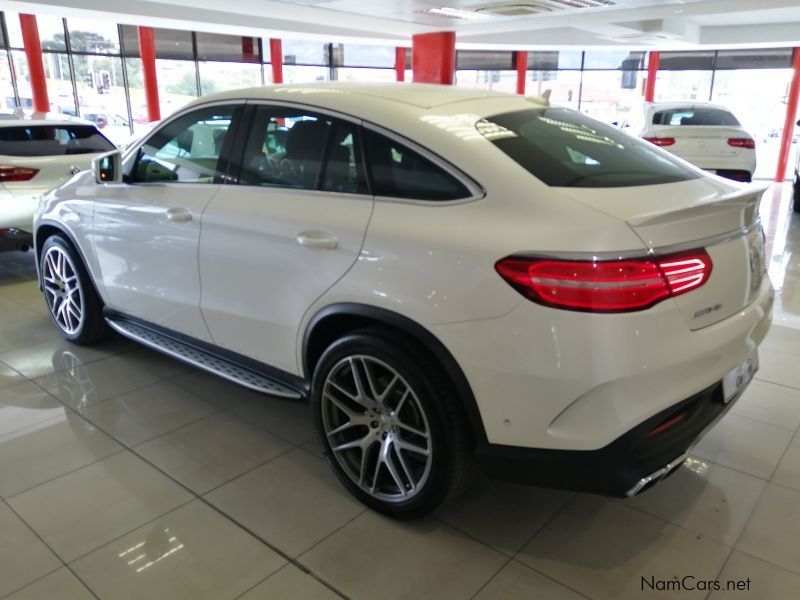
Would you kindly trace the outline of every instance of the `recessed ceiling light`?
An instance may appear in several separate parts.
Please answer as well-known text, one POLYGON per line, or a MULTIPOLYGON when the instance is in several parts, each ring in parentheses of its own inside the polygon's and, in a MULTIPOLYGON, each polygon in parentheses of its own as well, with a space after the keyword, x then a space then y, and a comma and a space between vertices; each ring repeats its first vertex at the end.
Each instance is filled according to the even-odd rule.
POLYGON ((492 15, 485 14, 473 11, 449 7, 440 7, 423 10, 419 12, 456 19, 468 21, 475 21, 493 19, 492 15))

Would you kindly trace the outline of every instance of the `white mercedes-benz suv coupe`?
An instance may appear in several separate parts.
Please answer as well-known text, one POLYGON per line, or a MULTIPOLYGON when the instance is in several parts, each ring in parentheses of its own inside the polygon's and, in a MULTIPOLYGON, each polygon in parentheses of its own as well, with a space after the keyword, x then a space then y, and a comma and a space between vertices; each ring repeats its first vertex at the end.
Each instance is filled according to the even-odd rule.
POLYGON ((756 143, 752 135, 745 130, 731 111, 723 106, 701 102, 660 102, 645 104, 645 127, 640 136, 699 167, 736 181, 751 182, 756 168, 756 143))
POLYGON ((367 506, 397 517, 422 516, 453 494, 473 460, 494 474, 540 484, 621 496, 637 494, 680 465, 696 441, 737 399, 757 368, 757 349, 771 322, 773 292, 765 270, 758 207, 763 189, 729 182, 690 166, 651 144, 571 110, 551 106, 543 99, 425 85, 313 84, 232 91, 194 101, 129 148, 96 159, 94 172, 80 174, 42 200, 34 229, 40 282, 55 324, 65 338, 81 345, 96 342, 111 330, 256 390, 311 402, 318 432, 332 467, 346 487, 367 506))

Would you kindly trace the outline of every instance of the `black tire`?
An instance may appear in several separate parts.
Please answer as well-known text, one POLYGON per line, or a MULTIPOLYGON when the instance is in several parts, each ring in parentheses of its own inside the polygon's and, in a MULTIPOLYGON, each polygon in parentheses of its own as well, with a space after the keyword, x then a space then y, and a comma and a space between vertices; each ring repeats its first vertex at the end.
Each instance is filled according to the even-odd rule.
POLYGON ((800 212, 800 176, 796 175, 793 184, 793 207, 795 212, 800 212))
MULTIPOLYGON (((465 419, 452 387, 434 358, 413 339, 394 332, 370 329, 357 331, 338 340, 326 349, 315 368, 312 380, 311 401, 317 432, 328 461, 344 486, 359 500, 373 510, 394 518, 409 519, 427 515, 460 490, 467 474, 470 454, 470 439, 465 419), (382 498, 362 487, 353 472, 359 470, 363 477, 365 471, 364 450, 345 450, 361 458, 353 459, 342 452, 334 453, 331 442, 340 444, 335 435, 326 435, 326 418, 329 432, 336 430, 331 424, 331 411, 344 413, 329 398, 334 389, 339 401, 344 400, 358 415, 346 418, 349 423, 365 419, 371 423, 352 426, 354 440, 367 440, 370 450, 366 457, 378 456, 387 443, 391 449, 387 454, 402 482, 411 485, 401 492, 397 477, 392 480, 389 466, 378 461, 377 466, 367 473, 366 480, 386 482, 378 491, 391 494, 396 491, 398 495, 389 499, 382 498), (384 410, 377 417, 330 384, 349 368, 352 384, 347 391, 356 392, 354 369, 351 358, 362 366, 369 365, 366 380, 376 382, 374 389, 382 389, 384 410), (394 427, 389 419, 411 419, 423 424, 413 426, 421 430, 427 425, 428 437, 423 439, 396 422, 394 427), (405 448, 408 442, 418 446, 426 443, 429 455, 424 457, 405 448), (392 372, 398 377, 394 386, 380 387, 393 377, 392 372), (400 399, 404 385, 410 389, 405 402, 400 399), (418 474, 418 486, 411 483, 418 474)), ((340 379, 341 387, 348 388, 347 379, 340 379)))
POLYGON ((51 318, 62 337, 77 345, 90 345, 106 339, 111 333, 103 317, 102 310, 103 304, 83 263, 80 256, 69 241, 60 235, 54 234, 46 239, 42 247, 40 259, 40 276, 44 294, 51 318), (58 278, 58 284, 48 280, 47 275, 53 273, 53 260, 62 256, 65 260, 65 274, 73 276, 58 278), (58 311, 68 296, 74 300, 76 309, 80 314, 77 318, 71 310, 68 314, 58 311), (70 287, 75 281, 76 287, 70 287))

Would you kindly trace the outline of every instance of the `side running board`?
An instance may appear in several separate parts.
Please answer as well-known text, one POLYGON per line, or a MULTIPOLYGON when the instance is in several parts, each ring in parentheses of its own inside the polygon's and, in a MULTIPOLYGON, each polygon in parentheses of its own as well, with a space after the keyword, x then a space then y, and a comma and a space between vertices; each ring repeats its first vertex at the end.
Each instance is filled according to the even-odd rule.
POLYGON ((276 396, 300 399, 302 395, 298 391, 272 378, 200 349, 129 321, 107 319, 109 326, 122 335, 155 350, 199 368, 256 391, 276 396))

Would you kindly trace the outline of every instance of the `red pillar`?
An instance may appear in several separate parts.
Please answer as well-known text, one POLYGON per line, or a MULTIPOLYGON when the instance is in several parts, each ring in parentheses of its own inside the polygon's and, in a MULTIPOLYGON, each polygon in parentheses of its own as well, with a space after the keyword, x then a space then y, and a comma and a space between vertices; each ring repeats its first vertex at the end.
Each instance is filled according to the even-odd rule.
POLYGON ((792 137, 797 115, 798 101, 800 94, 800 48, 795 48, 793 60, 793 77, 788 91, 786 112, 775 179, 776 182, 782 182, 785 178, 792 137))
POLYGON ((525 95, 526 89, 527 63, 527 51, 515 51, 515 65, 517 74, 516 85, 516 94, 525 95))
POLYGON ((25 54, 27 58, 34 110, 38 112, 49 112, 50 106, 42 57, 42 53, 36 17, 29 14, 20 14, 19 16, 25 54))
POLYGON ((449 85, 454 83, 456 57, 455 46, 455 32, 436 32, 434 33, 417 34, 412 36, 412 59, 413 81, 420 83, 435 83, 449 85))
POLYGON ((243 61, 251 63, 255 62, 259 62, 256 53, 254 41, 253 37, 246 37, 241 37, 242 49, 242 53, 243 61))
POLYGON ((395 47, 395 61, 396 81, 401 82, 405 81, 406 59, 406 48, 402 47, 395 47))
POLYGON ((657 74, 660 62, 660 52, 650 50, 648 60, 648 72, 645 87, 645 102, 654 102, 655 87, 657 74))
POLYGON ((283 83, 283 63, 282 44, 281 39, 270 39, 270 59, 272 71, 272 83, 279 84, 283 83))
POLYGON ((140 26, 138 29, 138 37, 140 53, 142 64, 143 81, 147 107, 148 121, 157 121, 161 119, 156 67, 156 59, 154 33, 152 27, 144 27, 140 26))

